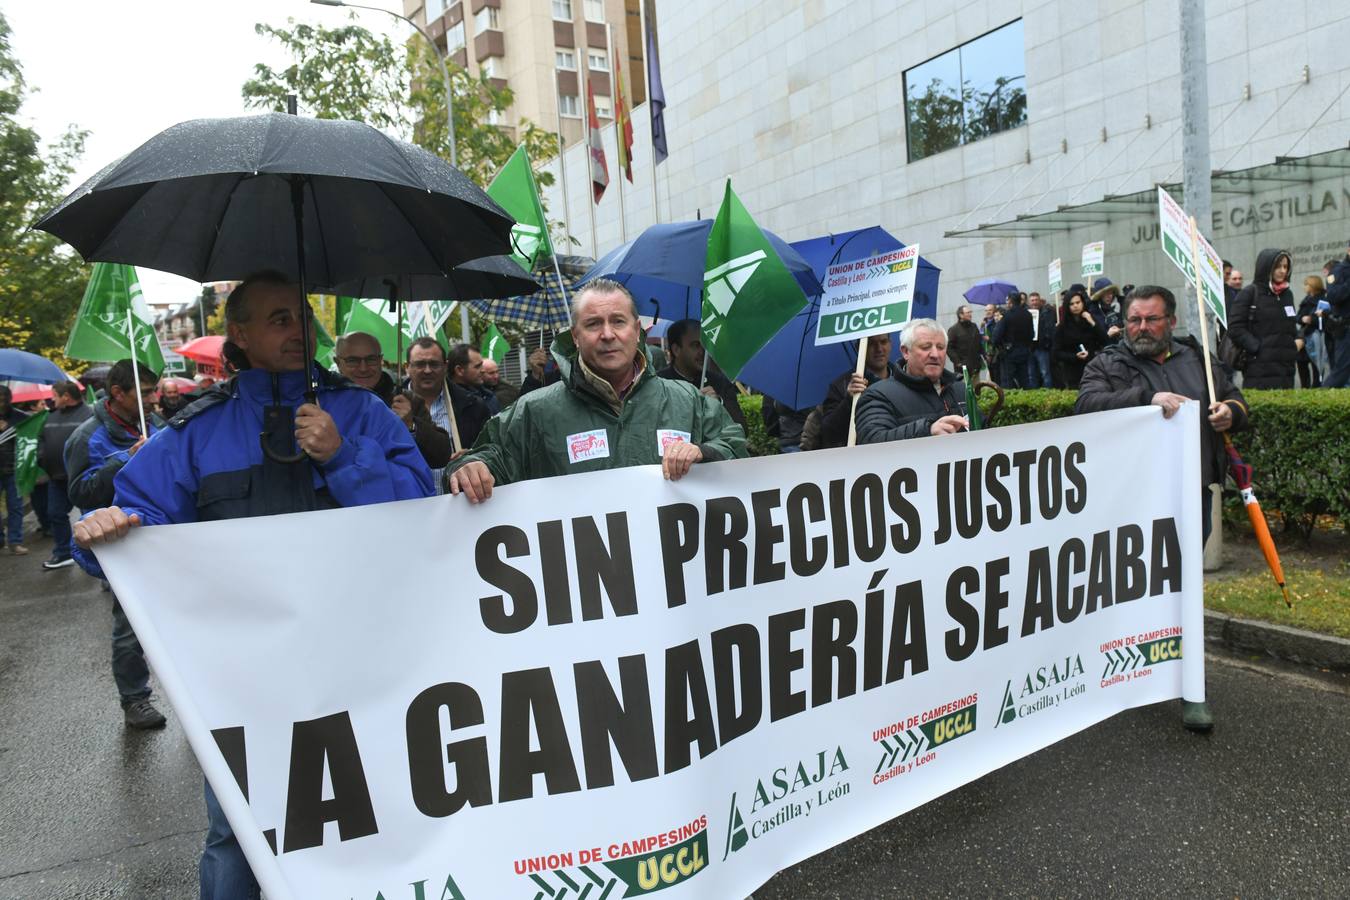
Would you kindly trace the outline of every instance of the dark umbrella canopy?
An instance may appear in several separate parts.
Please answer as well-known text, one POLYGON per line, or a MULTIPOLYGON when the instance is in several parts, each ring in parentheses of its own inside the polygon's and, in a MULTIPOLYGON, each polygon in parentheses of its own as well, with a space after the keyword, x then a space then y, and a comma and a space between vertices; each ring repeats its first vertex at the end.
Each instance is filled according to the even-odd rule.
POLYGON ((411 302, 443 300, 463 300, 504 297, 534 293, 541 286, 508 256, 494 256, 470 261, 454 268, 447 276, 427 275, 373 276, 344 283, 330 288, 329 292, 343 296, 411 302))
POLYGON ((240 118, 194 120, 171 127, 90 179, 35 225, 73 245, 86 260, 129 263, 170 272, 200 281, 237 279, 266 267, 297 277, 302 270, 297 251, 292 185, 301 188, 305 280, 312 285, 332 285, 377 273, 444 274, 465 261, 508 251, 512 218, 469 179, 434 155, 357 122, 312 119, 274 113, 240 118))

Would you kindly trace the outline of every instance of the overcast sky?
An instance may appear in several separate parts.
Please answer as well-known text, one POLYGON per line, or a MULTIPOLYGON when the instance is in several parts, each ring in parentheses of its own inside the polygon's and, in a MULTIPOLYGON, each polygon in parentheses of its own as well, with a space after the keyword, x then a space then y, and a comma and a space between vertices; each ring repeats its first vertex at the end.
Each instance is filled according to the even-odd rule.
MULTIPOLYGON (((56 139, 71 123, 91 132, 72 187, 169 126, 188 119, 248 114, 239 91, 257 61, 277 65, 286 59, 275 44, 253 33, 257 21, 280 26, 289 18, 332 25, 346 21, 348 11, 314 6, 304 0, 68 0, 54 3, 35 0, 0 0, 0 6, 11 28, 11 50, 22 65, 30 93, 20 115, 48 141, 56 139)), ((179 277, 141 269, 142 285, 150 302, 194 299, 200 287, 179 277)), ((403 39, 411 28, 393 17, 376 12, 358 11, 359 22, 369 29, 403 39)), ((367 5, 402 11, 400 0, 362 0, 367 5)))

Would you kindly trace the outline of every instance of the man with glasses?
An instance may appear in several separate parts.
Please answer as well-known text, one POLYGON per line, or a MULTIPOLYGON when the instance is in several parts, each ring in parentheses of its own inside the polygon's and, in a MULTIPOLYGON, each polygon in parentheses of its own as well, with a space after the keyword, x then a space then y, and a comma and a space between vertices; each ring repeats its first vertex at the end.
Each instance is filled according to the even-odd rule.
MULTIPOLYGON (((421 337, 414 341, 408 351, 409 384, 414 394, 426 404, 433 420, 459 441, 456 451, 469 449, 490 416, 487 407, 470 394, 467 388, 447 380, 448 368, 446 353, 435 340, 429 337, 421 337), (451 409, 455 415, 452 426, 451 409)), ((466 352, 461 367, 471 365, 466 352)))
POLYGON ((383 358, 380 345, 374 336, 363 332, 352 332, 339 338, 334 349, 339 373, 358 385, 374 392, 396 413, 412 435, 419 450, 430 468, 434 470, 442 468, 449 460, 453 449, 448 432, 435 423, 421 399, 403 392, 396 392, 394 378, 382 369, 383 358))
MULTIPOLYGON (((1208 393, 1202 347, 1193 337, 1175 338, 1176 298, 1168 289, 1159 286, 1139 285, 1124 300, 1125 333, 1122 344, 1107 347, 1086 365, 1075 407, 1076 414, 1147 405, 1159 406, 1168 419, 1188 400, 1208 401, 1208 393)), ((1210 484, 1223 484, 1228 462, 1221 434, 1249 426, 1245 399, 1216 358, 1211 360, 1216 400, 1201 419, 1202 510, 1204 539, 1208 539, 1211 528, 1210 484)), ((1183 722, 1192 731, 1210 731, 1214 721, 1206 703, 1183 702, 1183 722)))

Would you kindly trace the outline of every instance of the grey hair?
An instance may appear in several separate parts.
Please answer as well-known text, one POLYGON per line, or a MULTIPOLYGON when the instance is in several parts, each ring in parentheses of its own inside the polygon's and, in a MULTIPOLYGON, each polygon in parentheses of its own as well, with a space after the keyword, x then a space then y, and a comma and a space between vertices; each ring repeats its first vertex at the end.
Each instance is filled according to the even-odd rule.
POLYGON ((901 338, 901 346, 906 350, 912 350, 916 338, 917 332, 922 329, 930 330, 945 337, 945 332, 936 320, 929 318, 921 318, 910 321, 903 330, 901 338))
POLYGON ((585 296, 591 293, 620 293, 628 298, 634 319, 638 319, 638 310, 634 299, 631 293, 623 284, 610 279, 601 277, 588 282, 573 294, 571 300, 571 317, 574 324, 579 320, 581 305, 585 296))
POLYGON ((375 344, 378 350, 380 346, 377 338, 369 333, 360 331, 352 331, 338 337, 335 342, 334 351, 335 356, 342 353, 346 348, 347 344, 354 339, 365 339, 375 344))

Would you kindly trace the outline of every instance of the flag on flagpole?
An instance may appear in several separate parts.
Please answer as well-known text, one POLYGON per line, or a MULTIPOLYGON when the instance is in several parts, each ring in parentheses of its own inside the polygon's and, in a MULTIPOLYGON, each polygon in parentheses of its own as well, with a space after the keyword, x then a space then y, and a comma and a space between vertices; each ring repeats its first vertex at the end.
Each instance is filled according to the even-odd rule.
POLYGON ((15 463, 14 474, 19 495, 25 497, 32 492, 37 481, 39 470, 37 459, 38 436, 48 415, 47 410, 42 410, 17 425, 14 430, 15 451, 15 463))
POLYGON ((627 107, 621 66, 615 65, 614 71, 616 92, 615 101, 615 117, 618 167, 630 183, 633 183, 631 150, 633 143, 633 126, 627 107))
POLYGON ((490 358, 499 365, 511 348, 493 321, 481 341, 480 351, 484 358, 490 358))
POLYGON ((487 188, 487 194, 517 220, 511 231, 512 256, 526 272, 533 271, 539 259, 553 256, 553 250, 544 213, 526 149, 522 144, 516 150, 487 188))
POLYGON ((729 378, 736 379, 744 366, 774 335, 807 304, 807 298, 761 230, 733 192, 728 179, 723 201, 709 235, 703 294, 701 332, 703 345, 729 378))
POLYGON ((405 318, 405 331, 409 339, 405 344, 422 337, 433 337, 444 350, 449 350, 449 344, 441 327, 456 306, 455 301, 429 301, 408 303, 405 318))
POLYGON ((115 362, 133 355, 129 330, 135 336, 135 360, 158 374, 163 372, 165 365, 158 339, 153 327, 153 318, 143 297, 135 269, 124 263, 95 263, 65 349, 65 356, 81 360, 115 362))
POLYGON ((663 115, 666 104, 661 80, 654 0, 644 0, 644 7, 646 32, 645 37, 648 97, 647 99, 651 121, 651 132, 653 149, 654 165, 664 161, 668 155, 667 138, 663 115))
MULTIPOLYGON (((386 300, 338 297, 335 326, 339 333, 362 332, 373 336, 380 345, 383 357, 387 360, 396 361, 398 356, 397 341, 397 313, 386 300)), ((411 343, 411 337, 405 337, 404 345, 411 343)))
POLYGON ((593 85, 588 78, 587 84, 589 162, 593 193, 593 201, 598 204, 609 182, 609 177, 603 147, 595 103, 593 85))

